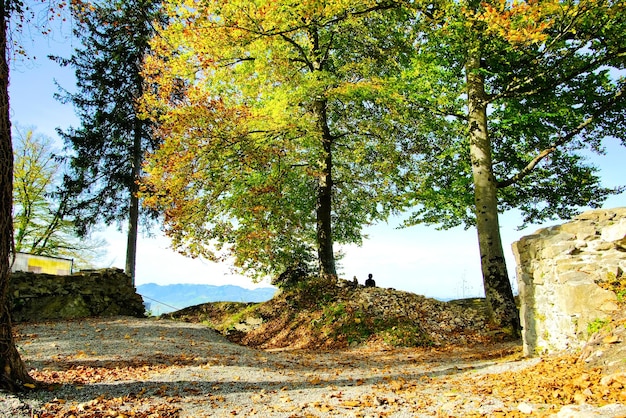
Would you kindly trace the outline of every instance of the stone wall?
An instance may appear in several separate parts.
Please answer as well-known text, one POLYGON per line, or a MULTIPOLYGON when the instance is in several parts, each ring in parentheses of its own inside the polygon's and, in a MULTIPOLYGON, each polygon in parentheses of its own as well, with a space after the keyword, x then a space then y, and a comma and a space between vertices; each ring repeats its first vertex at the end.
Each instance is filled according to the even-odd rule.
POLYGON ((561 225, 538 230, 532 235, 524 237, 512 245, 517 263, 517 277, 520 295, 520 314, 523 328, 524 354, 531 355, 582 348, 588 336, 589 324, 593 325, 609 318, 619 309, 618 301, 625 296, 616 291, 626 279, 626 208, 590 210, 561 225))
POLYGON ((80 318, 85 317, 122 315, 140 317, 144 316, 145 310, 141 296, 137 294, 130 277, 121 270, 117 269, 106 269, 94 271, 85 271, 65 276, 20 272, 12 273, 9 291, 9 302, 14 322, 80 318))

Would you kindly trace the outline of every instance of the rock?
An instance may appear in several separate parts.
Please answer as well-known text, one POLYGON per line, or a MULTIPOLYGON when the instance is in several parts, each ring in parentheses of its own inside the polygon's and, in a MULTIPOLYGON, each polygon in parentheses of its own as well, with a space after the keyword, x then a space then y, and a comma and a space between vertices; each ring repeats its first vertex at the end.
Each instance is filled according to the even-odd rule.
POLYGON ((523 402, 518 405, 518 409, 521 413, 529 415, 533 413, 534 411, 533 406, 529 404, 523 402))
POLYGON ((562 407, 558 413, 551 415, 552 417, 559 418, 611 418, 624 417, 626 414, 626 406, 621 404, 611 404, 601 407, 597 407, 587 404, 583 404, 579 405, 570 405, 562 407))
POLYGON ((513 250, 517 263, 517 277, 520 296, 520 314, 523 330, 524 352, 526 356, 582 349, 587 341, 590 327, 609 320, 621 308, 616 291, 625 279, 623 273, 626 268, 626 252, 620 250, 617 244, 626 236, 626 208, 591 210, 562 225, 542 229, 513 243, 513 250))

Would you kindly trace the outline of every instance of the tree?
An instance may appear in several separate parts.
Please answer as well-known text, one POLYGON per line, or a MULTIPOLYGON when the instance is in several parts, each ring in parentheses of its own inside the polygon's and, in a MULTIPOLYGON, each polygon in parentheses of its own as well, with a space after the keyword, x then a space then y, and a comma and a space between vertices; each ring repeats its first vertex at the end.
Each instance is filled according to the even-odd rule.
POLYGON ((397 123, 407 117, 400 109, 404 102, 391 80, 407 62, 411 47, 404 37, 407 32, 405 11, 385 2, 325 2, 223 1, 182 4, 172 1, 167 8, 171 24, 163 27, 153 41, 154 52, 146 61, 145 76, 159 88, 146 92, 144 103, 147 113, 156 120, 163 145, 149 157, 144 190, 147 204, 164 212, 166 232, 180 252, 216 260, 234 256, 236 268, 253 275, 279 274, 294 265, 315 261, 321 277, 333 281, 337 275, 333 243, 361 243, 363 225, 385 218, 401 203, 396 197, 413 165, 416 129, 407 122, 397 123))
POLYGON ((134 280, 140 208, 137 192, 144 153, 154 148, 156 144, 152 136, 150 122, 138 118, 137 101, 143 94, 144 82, 140 72, 144 58, 149 50, 148 42, 153 32, 152 21, 158 19, 160 2, 153 0, 105 0, 77 4, 73 10, 76 21, 75 36, 82 41, 83 47, 76 50, 70 59, 56 58, 59 63, 73 67, 76 72, 78 92, 59 94, 59 100, 74 104, 82 125, 60 133, 74 153, 70 159, 69 172, 65 179, 65 189, 73 198, 71 213, 81 235, 86 234, 93 226, 103 222, 107 224, 128 220, 128 238, 125 270, 134 280))
POLYGON ((23 11, 21 2, 0 0, 0 7, 0 363, 0 388, 14 392, 21 389, 26 385, 32 386, 35 382, 29 374, 16 348, 13 334, 11 316, 9 309, 7 297, 13 253, 13 225, 12 218, 13 170, 13 155, 9 111, 9 96, 8 89, 9 75, 8 56, 9 20, 14 13, 21 14, 23 11))
POLYGON ((39 255, 58 256, 74 259, 74 263, 80 268, 88 268, 92 266, 94 258, 98 256, 98 248, 103 247, 103 242, 86 239, 76 239, 74 223, 67 216, 68 197, 57 191, 62 175, 62 158, 55 154, 52 140, 42 135, 36 135, 33 130, 24 130, 19 128, 13 130, 13 137, 17 138, 14 153, 13 217, 15 241, 15 250, 39 255))
MULTIPOLYGON (((485 291, 494 322, 519 332, 519 319, 508 278, 499 231, 498 214, 506 209, 519 208, 528 222, 570 216, 580 205, 598 206, 608 194, 618 191, 601 187, 596 168, 588 165, 578 152, 581 148, 602 152, 601 139, 611 135, 624 141, 624 80, 611 70, 624 70, 626 52, 624 39, 626 16, 623 2, 598 0, 574 1, 482 2, 471 0, 466 2, 453 2, 420 11, 428 26, 424 26, 419 65, 443 76, 439 84, 447 86, 433 99, 432 91, 425 90, 417 102, 448 119, 453 118, 466 127, 466 135, 459 136, 444 153, 433 153, 428 189, 417 190, 413 197, 421 206, 409 222, 441 223, 451 226, 463 223, 477 227, 485 291), (474 192, 472 202, 467 191, 474 192)), ((406 73, 416 82, 425 83, 418 73, 406 73)))

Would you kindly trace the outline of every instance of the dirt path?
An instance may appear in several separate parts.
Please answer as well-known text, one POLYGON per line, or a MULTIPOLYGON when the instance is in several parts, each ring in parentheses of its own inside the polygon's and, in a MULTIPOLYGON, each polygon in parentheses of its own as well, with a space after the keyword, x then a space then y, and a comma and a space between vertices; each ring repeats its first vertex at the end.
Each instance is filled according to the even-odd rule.
POLYGON ((376 350, 361 348, 330 352, 284 351, 258 351, 233 344, 203 325, 162 320, 119 317, 114 318, 21 325, 17 327, 19 348, 34 377, 42 381, 55 384, 55 388, 16 396, 0 393, 0 416, 37 417, 315 417, 342 416, 367 417, 500 416, 549 416, 561 407, 543 402, 529 403, 493 390, 490 382, 498 380, 503 371, 514 373, 536 367, 540 359, 520 360, 519 347, 512 343, 489 347, 434 349, 408 349, 376 350))

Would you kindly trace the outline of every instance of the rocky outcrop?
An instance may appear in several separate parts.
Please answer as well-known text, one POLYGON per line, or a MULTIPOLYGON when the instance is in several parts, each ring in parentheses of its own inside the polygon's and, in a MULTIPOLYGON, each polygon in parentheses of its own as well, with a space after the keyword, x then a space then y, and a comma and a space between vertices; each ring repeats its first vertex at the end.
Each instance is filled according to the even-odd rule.
POLYGON ((581 348, 590 334, 620 310, 619 304, 626 295, 624 289, 626 262, 626 208, 589 210, 565 224, 542 229, 512 244, 517 263, 517 277, 520 295, 520 314, 523 328, 524 354, 529 355, 548 353, 581 348))
POLYGON ((9 302, 14 322, 78 318, 100 316, 115 316, 120 315, 140 317, 144 316, 145 310, 141 296, 137 294, 130 277, 121 270, 117 269, 106 269, 94 271, 83 271, 72 275, 62 276, 24 272, 12 273, 9 291, 9 302))

